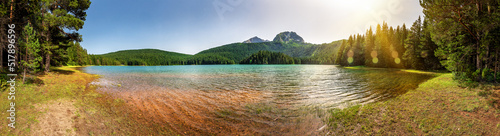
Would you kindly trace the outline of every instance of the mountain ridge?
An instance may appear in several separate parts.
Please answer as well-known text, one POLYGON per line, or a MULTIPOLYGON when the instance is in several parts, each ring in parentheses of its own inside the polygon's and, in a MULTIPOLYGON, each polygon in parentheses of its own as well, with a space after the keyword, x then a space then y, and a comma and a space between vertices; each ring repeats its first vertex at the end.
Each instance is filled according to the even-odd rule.
POLYGON ((102 54, 102 56, 120 61, 122 64, 129 65, 189 65, 212 64, 235 64, 240 62, 244 59, 260 51, 267 51, 283 53, 296 59, 303 64, 334 64, 336 53, 340 44, 338 41, 325 44, 315 44, 305 43, 303 39, 299 35, 294 32, 283 32, 276 35, 275 40, 271 41, 262 40, 256 36, 249 39, 249 43, 241 42, 243 43, 232 43, 219 46, 204 50, 192 55, 169 51, 166 51, 158 49, 143 49, 123 50, 102 54), (261 40, 267 42, 260 42, 261 40))
POLYGON ((245 41, 242 42, 245 43, 258 43, 267 42, 271 42, 269 40, 265 40, 260 38, 256 36, 253 37, 245 41))

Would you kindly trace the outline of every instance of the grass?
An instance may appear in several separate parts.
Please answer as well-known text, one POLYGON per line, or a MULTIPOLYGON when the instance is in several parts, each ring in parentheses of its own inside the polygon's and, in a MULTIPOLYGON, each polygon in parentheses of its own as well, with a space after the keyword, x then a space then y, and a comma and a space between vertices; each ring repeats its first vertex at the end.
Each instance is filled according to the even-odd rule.
POLYGON ((401 71, 412 73, 423 74, 437 74, 434 72, 422 71, 418 70, 406 69, 401 69, 401 71))
POLYGON ((344 67, 342 68, 351 69, 371 69, 371 68, 364 66, 350 66, 348 67, 344 67))
MULTIPOLYGON (((65 98, 74 98, 78 92, 85 89, 85 85, 80 83, 89 82, 97 77, 92 75, 83 76, 80 74, 75 74, 75 76, 68 76, 64 74, 72 73, 74 71, 63 69, 56 69, 57 72, 53 72, 43 75, 38 76, 37 79, 39 79, 43 82, 39 84, 22 84, 22 78, 17 76, 16 87, 15 101, 16 105, 16 129, 11 129, 6 126, 8 122, 4 120, 0 122, 0 133, 4 135, 29 135, 29 131, 24 130, 30 130, 37 121, 36 118, 42 114, 42 112, 36 111, 34 107, 35 104, 42 104, 51 100, 55 100, 65 98), (61 79, 62 76, 65 79, 61 79)), ((0 109, 4 111, 9 108, 8 104, 11 101, 7 99, 0 99, 0 109)), ((10 91, 2 91, 0 94, 0 98, 7 98, 8 92, 10 91)), ((7 112, 1 112, 0 116, 7 117, 7 112)))
POLYGON ((363 105, 352 106, 344 109, 338 109, 330 111, 330 116, 327 121, 329 125, 329 131, 335 134, 346 135, 493 135, 500 134, 500 128, 498 125, 500 122, 500 110, 494 107, 487 101, 490 99, 499 99, 490 97, 494 95, 485 95, 485 93, 480 94, 484 96, 477 95, 480 89, 469 89, 458 87, 458 83, 452 79, 452 74, 439 74, 439 76, 423 83, 416 89, 412 90, 405 94, 387 101, 363 105))
MULTIPOLYGON (((62 67, 54 68, 49 73, 36 77, 42 83, 34 84, 21 84, 22 80, 18 79, 16 89, 16 129, 12 129, 7 126, 8 121, 3 119, 0 123, 0 135, 31 135, 29 130, 33 130, 34 126, 38 121, 38 117, 45 112, 38 111, 34 108, 36 104, 43 104, 53 100, 64 99, 69 99, 77 101, 74 104, 77 109, 73 118, 74 129, 77 135, 175 135, 170 129, 156 124, 152 124, 141 116, 137 116, 134 110, 127 108, 123 100, 114 98, 107 94, 101 93, 96 91, 96 86, 87 85, 100 76, 96 75, 87 74, 74 69, 77 67, 68 66, 70 67, 62 67)), ((5 111, 9 108, 10 101, 7 99, 8 91, 1 91, 0 97, 6 99, 0 99, 0 110, 5 111)), ((7 117, 8 112, 0 112, 1 117, 7 117)))

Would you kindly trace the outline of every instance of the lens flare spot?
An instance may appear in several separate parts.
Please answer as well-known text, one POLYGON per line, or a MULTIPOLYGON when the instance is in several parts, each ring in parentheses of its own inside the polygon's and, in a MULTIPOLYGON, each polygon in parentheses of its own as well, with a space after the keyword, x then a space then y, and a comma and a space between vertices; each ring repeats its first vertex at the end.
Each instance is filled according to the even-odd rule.
POLYGON ((392 57, 394 58, 398 58, 399 57, 399 53, 395 51, 392 51, 392 57))
POLYGON ((372 61, 374 64, 377 64, 379 60, 377 59, 379 58, 373 58, 372 61))
POLYGON ((373 58, 377 58, 377 51, 372 51, 371 54, 372 59, 373 58))
POLYGON ((400 58, 395 58, 395 62, 396 64, 400 64, 401 62, 400 58))
POLYGON ((354 52, 351 50, 349 50, 348 55, 347 53, 348 57, 353 57, 354 56, 354 52))
POLYGON ((349 57, 348 59, 348 63, 352 64, 353 62, 353 57, 349 57))

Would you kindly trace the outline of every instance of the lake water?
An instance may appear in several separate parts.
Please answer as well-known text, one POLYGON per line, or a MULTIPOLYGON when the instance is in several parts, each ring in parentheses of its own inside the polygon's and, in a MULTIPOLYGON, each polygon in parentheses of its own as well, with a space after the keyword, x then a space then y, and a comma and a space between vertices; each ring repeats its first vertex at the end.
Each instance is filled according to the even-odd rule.
POLYGON ((324 125, 325 111, 335 108, 342 108, 354 104, 361 104, 382 101, 399 96, 416 87, 422 82, 432 78, 432 75, 410 73, 395 69, 348 69, 332 65, 198 65, 194 66, 94 66, 82 68, 83 72, 102 75, 100 79, 91 84, 100 86, 98 90, 126 100, 127 104, 148 115, 152 120, 168 125, 171 129, 180 133, 196 135, 200 134, 243 135, 317 135, 323 133, 317 130, 324 125))

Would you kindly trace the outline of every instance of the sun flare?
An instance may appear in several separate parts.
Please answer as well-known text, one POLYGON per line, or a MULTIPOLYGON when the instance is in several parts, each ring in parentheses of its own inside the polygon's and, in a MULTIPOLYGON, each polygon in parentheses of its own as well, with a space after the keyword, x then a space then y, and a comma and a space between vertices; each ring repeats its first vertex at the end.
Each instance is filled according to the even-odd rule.
POLYGON ((363 9, 359 12, 368 12, 377 9, 378 4, 374 3, 377 1, 369 0, 335 0, 337 1, 332 1, 334 4, 342 6, 348 8, 363 9))

